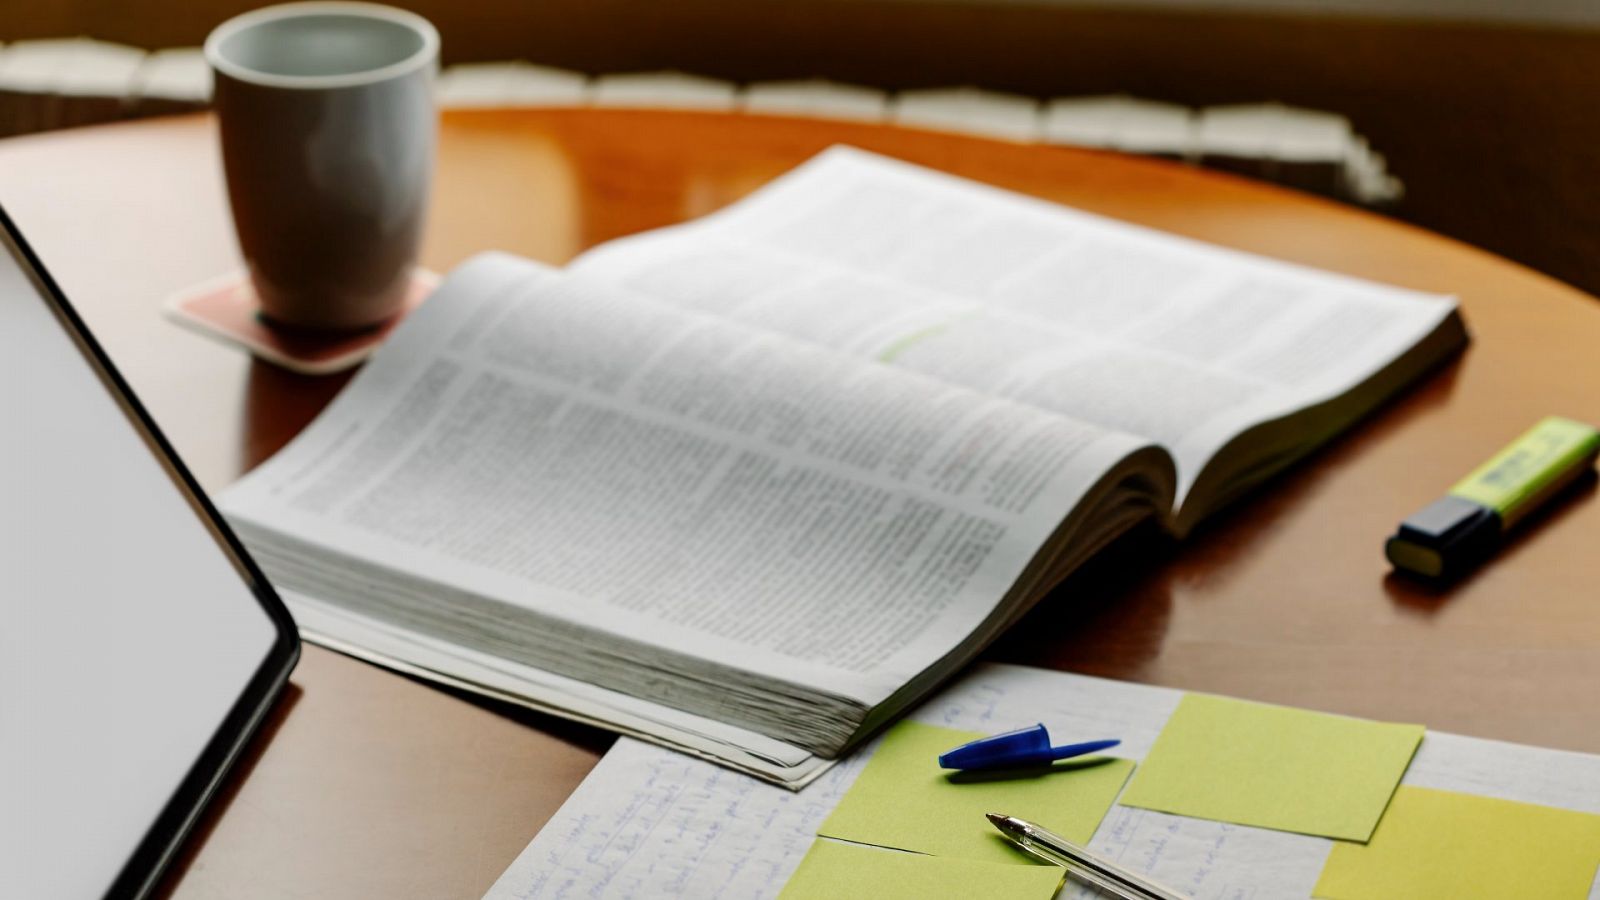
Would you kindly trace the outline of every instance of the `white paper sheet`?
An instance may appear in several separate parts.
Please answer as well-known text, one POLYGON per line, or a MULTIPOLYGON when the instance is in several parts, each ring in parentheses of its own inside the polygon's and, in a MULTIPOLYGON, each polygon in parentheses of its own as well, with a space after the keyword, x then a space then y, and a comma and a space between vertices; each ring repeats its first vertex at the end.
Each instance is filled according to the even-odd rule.
MULTIPOLYGON (((814 839, 815 831, 852 783, 874 747, 868 747, 797 794, 676 754, 623 738, 490 890, 488 900, 635 897, 771 897, 777 894, 814 839)), ((1266 900, 1309 896, 1333 842, 1324 839, 1113 806, 1090 847, 1199 900, 1266 900)), ((1063 740, 1115 736, 1124 740, 1113 754, 1142 760, 1183 692, 1014 666, 985 665, 924 706, 911 718, 989 734, 1041 721, 1063 740)), ((1403 783, 1459 791, 1600 814, 1600 757, 1429 732, 1403 783)), ((1060 897, 1085 900, 1096 894, 1069 881, 1060 897)), ((1600 900, 1600 880, 1588 896, 1600 900)))

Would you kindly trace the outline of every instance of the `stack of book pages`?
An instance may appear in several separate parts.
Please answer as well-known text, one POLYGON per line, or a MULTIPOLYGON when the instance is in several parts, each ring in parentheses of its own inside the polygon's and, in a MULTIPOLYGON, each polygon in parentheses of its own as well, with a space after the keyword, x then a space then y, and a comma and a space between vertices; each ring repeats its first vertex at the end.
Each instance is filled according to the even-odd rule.
POLYGON ((198 47, 148 53, 135 47, 81 38, 17 42, 0 48, 0 137, 151 115, 200 110, 209 103, 212 74, 198 47))
MULTIPOLYGON (((1202 164, 1373 206, 1398 201, 1403 188, 1384 160, 1342 115, 1267 103, 1193 108, 1119 95, 1056 98, 1042 103, 1031 97, 964 86, 892 92, 815 78, 742 84, 673 71, 627 72, 597 76, 520 61, 459 63, 440 72, 434 94, 443 109, 586 106, 683 109, 885 122, 1015 140, 1111 149, 1202 164)), ((211 74, 200 48, 176 48, 147 53, 139 48, 82 38, 17 42, 0 48, 0 136, 205 108, 210 98, 211 74)))

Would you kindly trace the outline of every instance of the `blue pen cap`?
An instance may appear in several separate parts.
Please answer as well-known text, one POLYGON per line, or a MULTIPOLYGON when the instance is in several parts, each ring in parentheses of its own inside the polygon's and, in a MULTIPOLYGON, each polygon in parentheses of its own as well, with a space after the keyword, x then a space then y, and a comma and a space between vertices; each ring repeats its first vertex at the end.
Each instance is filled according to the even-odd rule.
POLYGON ((1049 764, 1054 758, 1049 736, 1043 723, 1037 725, 976 740, 955 748, 941 755, 937 761, 942 768, 967 770, 1049 764))

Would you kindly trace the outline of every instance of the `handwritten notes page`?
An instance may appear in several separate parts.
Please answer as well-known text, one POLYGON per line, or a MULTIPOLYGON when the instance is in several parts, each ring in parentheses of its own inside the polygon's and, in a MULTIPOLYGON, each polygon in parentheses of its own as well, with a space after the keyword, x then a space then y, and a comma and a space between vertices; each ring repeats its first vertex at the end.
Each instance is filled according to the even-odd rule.
POLYGON ((1424 726, 1391 724, 1203 694, 1189 694, 1184 697, 1121 799, 1122 804, 1195 817, 1362 842, 1370 837, 1422 739, 1424 726))
POLYGON ((1055 895, 1066 873, 1060 867, 995 863, 901 852, 818 839, 782 891, 780 900, 835 900, 842 897, 867 897, 883 900, 965 900, 976 897, 1001 897, 1019 900, 1048 900, 1055 895))
MULTIPOLYGON (((489 899, 684 897, 775 898, 815 841, 815 834, 856 779, 875 746, 870 746, 827 772, 799 794, 684 756, 624 738, 492 887, 489 899)), ((1089 847, 1199 900, 1274 900, 1311 895, 1335 842, 1315 837, 1184 817, 1118 805, 1103 820, 1089 847)), ((1041 721, 1062 741, 1077 735, 1121 737, 1117 754, 1143 760, 1183 695, 1178 691, 1020 667, 984 665, 912 714, 918 722, 990 734, 1041 721)), ((1600 757, 1429 732, 1402 783, 1600 814, 1600 757)), ((1059 896, 1066 900, 1092 900, 1095 892, 1069 881, 1059 896)), ((1600 884, 1594 884, 1586 900, 1600 900, 1600 884)))
POLYGON ((938 754, 985 735, 906 720, 888 731, 845 796, 819 830, 821 835, 848 841, 940 856, 992 861, 997 863, 1032 864, 1035 859, 1004 838, 984 816, 989 811, 1030 820, 1077 843, 1088 843, 1134 768, 1132 761, 1111 757, 1070 760, 1020 773, 948 773, 933 764, 938 754))
POLYGON ((1600 859, 1600 816, 1567 810, 1424 788, 1400 787, 1369 844, 1336 842, 1316 888, 1317 896, 1337 900, 1381 900, 1395 896, 1415 900, 1465 900, 1516 897, 1580 897, 1593 882, 1600 859))

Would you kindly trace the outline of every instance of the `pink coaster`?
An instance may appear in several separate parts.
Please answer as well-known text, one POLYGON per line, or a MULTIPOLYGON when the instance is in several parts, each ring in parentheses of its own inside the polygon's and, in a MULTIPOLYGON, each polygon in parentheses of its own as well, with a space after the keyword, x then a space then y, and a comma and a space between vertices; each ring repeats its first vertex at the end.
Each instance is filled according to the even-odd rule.
POLYGON ((246 276, 239 271, 185 290, 167 300, 165 311, 169 318, 183 326, 241 348, 262 359, 298 373, 314 375, 330 374, 354 367, 368 357, 394 328, 432 293, 439 280, 435 274, 419 268, 413 275, 411 288, 401 312, 387 322, 365 331, 327 335, 275 328, 266 324, 258 314, 258 302, 246 276))

